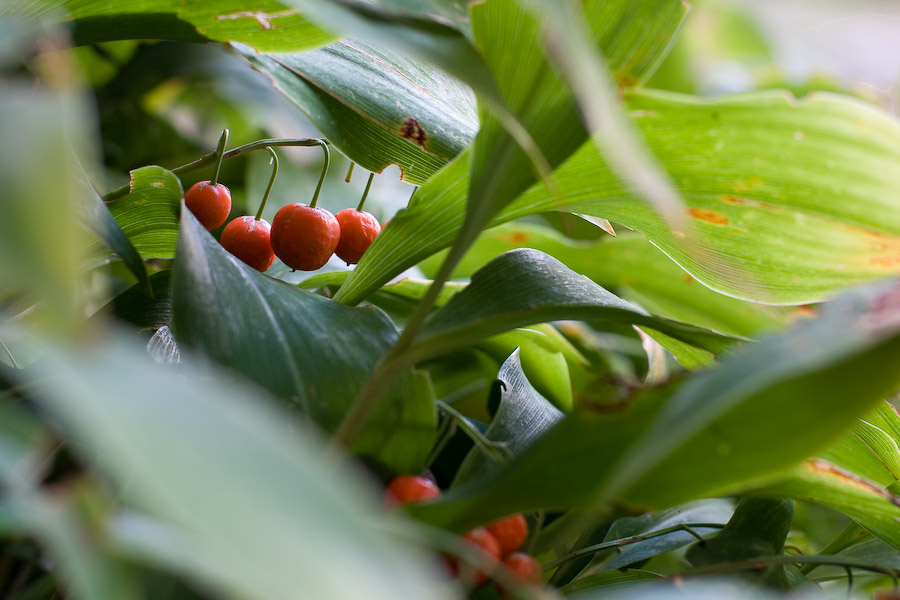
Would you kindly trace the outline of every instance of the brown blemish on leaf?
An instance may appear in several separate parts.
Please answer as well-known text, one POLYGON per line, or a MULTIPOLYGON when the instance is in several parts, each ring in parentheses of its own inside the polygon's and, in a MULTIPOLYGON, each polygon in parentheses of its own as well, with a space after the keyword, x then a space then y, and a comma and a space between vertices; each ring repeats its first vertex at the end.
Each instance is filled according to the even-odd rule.
POLYGON ((688 208, 688 214, 694 218, 716 225, 728 225, 729 223, 728 219, 720 213, 703 209, 693 208, 688 208))
POLYGON ((152 187, 157 188, 163 188, 165 187, 163 183, 161 182, 153 182, 151 185, 152 187))
POLYGON ((844 484, 849 485, 862 490, 868 493, 880 496, 889 502, 900 507, 900 498, 888 492, 869 481, 842 469, 831 463, 820 459, 812 459, 804 462, 804 468, 817 475, 822 475, 836 479, 844 484))
MULTIPOLYGON (((732 196, 722 196, 721 199, 726 202, 732 204, 746 206, 768 210, 775 212, 783 212, 785 209, 781 207, 767 203, 749 199, 732 196)), ((754 180, 750 180, 749 184, 754 185, 754 180)), ((760 185, 762 182, 757 179, 760 185)))
POLYGON ((695 279, 690 275, 686 273, 683 276, 683 281, 684 279, 685 283, 691 284, 695 282, 695 279))
POLYGON ((508 241, 513 244, 517 244, 525 242, 530 239, 530 235, 526 233, 522 232, 516 232, 508 235, 508 241))
POLYGON ((215 20, 234 20, 242 18, 250 18, 255 20, 263 30, 269 30, 277 28, 271 21, 274 19, 291 15, 296 14, 297 9, 290 9, 273 13, 268 13, 261 11, 244 11, 216 16, 215 20))
POLYGON ((403 121, 403 127, 401 131, 402 137, 411 141, 424 148, 427 137, 425 131, 416 119, 410 117, 403 121))

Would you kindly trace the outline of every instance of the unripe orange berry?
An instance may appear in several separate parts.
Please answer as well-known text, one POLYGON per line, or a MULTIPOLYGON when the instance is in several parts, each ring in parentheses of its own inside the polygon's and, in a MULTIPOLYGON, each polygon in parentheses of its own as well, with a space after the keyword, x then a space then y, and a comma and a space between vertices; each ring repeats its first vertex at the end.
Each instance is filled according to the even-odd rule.
POLYGON ((494 522, 486 525, 487 530, 496 538, 500 545, 502 550, 502 555, 505 556, 521 548, 528 536, 529 532, 527 522, 522 514, 520 513, 494 522))
POLYGON ((252 216, 244 216, 233 220, 226 225, 220 238, 221 245, 232 254, 251 267, 261 272, 265 272, 274 263, 275 257, 270 241, 270 224, 264 220, 257 220, 252 216))
POLYGON ((301 203, 293 203, 283 207, 278 211, 273 219, 271 230, 271 244, 275 254, 288 266, 296 270, 312 271, 325 265, 338 245, 341 235, 340 224, 328 210, 321 208, 313 208, 301 203))
POLYGON ((215 229, 225 222, 231 209, 232 202, 230 190, 222 184, 211 185, 211 181, 202 181, 196 183, 185 193, 184 200, 187 207, 207 230, 215 229))
POLYGON ((338 212, 335 216, 341 227, 341 239, 334 253, 348 264, 356 264, 380 232, 381 228, 376 218, 370 213, 349 208, 338 212))
POLYGON ((521 552, 514 552, 502 560, 504 564, 514 576, 525 583, 542 584, 542 570, 538 561, 528 554, 521 552))
POLYGON ((460 578, 465 585, 478 586, 488 579, 495 569, 501 556, 501 548, 495 537, 483 527, 479 527, 464 535, 463 539, 478 551, 480 559, 476 566, 471 565, 464 561, 459 563, 458 568, 460 578))

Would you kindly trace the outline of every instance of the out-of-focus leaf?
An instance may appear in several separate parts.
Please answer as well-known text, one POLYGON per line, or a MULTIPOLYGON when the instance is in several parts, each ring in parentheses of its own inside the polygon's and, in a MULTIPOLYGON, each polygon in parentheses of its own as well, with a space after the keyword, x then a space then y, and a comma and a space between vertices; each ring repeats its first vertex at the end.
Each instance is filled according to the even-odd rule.
MULTIPOLYGON (((357 475, 329 456, 316 433, 278 405, 267 394, 222 372, 208 373, 186 368, 156 367, 139 345, 109 338, 104 346, 57 352, 43 364, 50 381, 41 396, 42 405, 60 420, 84 461, 108 474, 121 488, 121 495, 173 530, 177 547, 166 549, 166 557, 184 559, 179 568, 223 595, 254 599, 304 597, 327 598, 446 598, 452 595, 438 580, 429 578, 429 567, 406 546, 391 540, 392 535, 415 535, 378 509, 377 494, 361 485, 357 475)), ((164 570, 174 565, 157 556, 156 561, 164 570)), ((87 594, 85 598, 117 597, 87 594)))
MULTIPOLYGON (((900 241, 900 211, 895 174, 900 170, 900 126, 893 117, 861 101, 822 93, 798 101, 774 91, 739 95, 708 100, 650 91, 633 91, 626 94, 631 115, 664 168, 672 175, 705 248, 720 255, 732 268, 727 272, 713 272, 682 251, 679 240, 650 208, 638 202, 616 179, 593 147, 585 144, 554 172, 555 191, 540 183, 521 195, 494 220, 495 224, 538 212, 565 210, 603 217, 640 231, 702 284, 731 296, 774 304, 798 304, 817 301, 847 286, 900 272, 896 257, 900 241)), ((353 304, 407 267, 451 243, 463 222, 467 178, 464 168, 455 162, 417 192, 415 201, 379 236, 336 298, 353 304)))
POLYGON ((519 249, 502 255, 478 271, 467 288, 453 297, 429 318, 416 345, 416 352, 424 356, 434 355, 446 349, 468 344, 515 327, 553 320, 609 321, 647 326, 717 354, 726 353, 737 340, 711 331, 652 316, 615 296, 585 277, 571 271, 554 258, 535 250, 519 249))
POLYGON ((133 286, 112 299, 105 307, 100 310, 94 318, 101 318, 111 316, 131 324, 143 330, 158 328, 170 322, 172 313, 172 270, 167 269, 150 276, 149 282, 153 290, 153 298, 148 297, 138 285, 133 286))
MULTIPOLYGON (((178 228, 179 208, 183 193, 180 180, 172 172, 157 166, 148 166, 133 170, 130 174, 130 193, 108 204, 109 211, 143 259, 162 258, 168 259, 174 257, 178 228)), ((100 256, 107 254, 105 248, 101 249, 95 244, 87 250, 90 255, 100 256)))
POLYGON ((701 578, 679 578, 661 582, 652 581, 627 587, 610 594, 602 588, 571 594, 566 597, 575 600, 721 600, 725 598, 732 600, 786 600, 792 596, 769 592, 754 586, 749 586, 746 581, 723 579, 706 580, 701 578))
POLYGON ((193 0, 186 2, 175 0, 134 0, 112 3, 100 0, 66 0, 64 4, 70 13, 74 42, 82 46, 106 41, 132 39, 154 39, 199 42, 209 41, 246 43, 261 52, 294 52, 317 47, 333 41, 336 37, 311 23, 300 13, 289 9, 289 5, 272 0, 261 0, 251 3, 240 0, 193 0))
MULTIPOLYGON (((597 283, 636 303, 654 314, 714 329, 727 334, 750 336, 765 330, 775 329, 786 324, 786 310, 739 300, 715 292, 700 284, 641 236, 627 235, 595 242, 574 241, 545 226, 515 221, 484 231, 454 272, 453 278, 468 277, 487 262, 503 252, 524 247, 540 250, 558 259, 571 269, 589 277, 597 283)), ((445 252, 441 252, 419 263, 419 267, 428 276, 432 276, 445 252)))
POLYGON ((402 179, 420 185, 464 149, 479 129, 473 93, 466 86, 433 67, 398 53, 389 51, 361 40, 345 39, 321 49, 297 54, 260 54, 249 48, 236 45, 236 50, 255 68, 270 77, 278 89, 305 112, 327 139, 352 160, 367 170, 379 172, 392 163, 400 166, 402 179))
POLYGON ((849 516, 869 532, 896 548, 900 549, 900 498, 872 482, 821 459, 810 459, 782 476, 742 486, 743 490, 736 493, 795 498, 828 506, 849 516))
MULTIPOLYGON (((880 540, 875 539, 864 542, 843 551, 835 555, 836 560, 845 559, 883 566, 889 568, 900 570, 900 551, 880 540)), ((817 580, 827 580, 847 577, 847 571, 844 567, 836 565, 823 565, 816 568, 812 577, 817 580)))
MULTIPOLYGON (((504 363, 497 376, 501 386, 499 407, 484 435, 489 441, 504 445, 504 455, 512 456, 521 452, 548 430, 562 417, 562 413, 535 390, 523 373, 518 351, 514 351, 504 363)), ((499 464, 484 454, 484 450, 476 445, 469 453, 460 466, 454 481, 454 485, 460 485, 472 480, 487 477, 498 470, 499 464)))
MULTIPOLYGON (((272 279, 253 270, 224 250, 187 210, 183 209, 174 278, 172 329, 181 348, 201 351, 225 366, 241 372, 283 400, 295 405, 328 432, 337 427, 374 365, 399 335, 389 319, 375 307, 351 308, 272 279)), ((396 471, 419 471, 432 441, 435 418, 430 385, 425 374, 408 372, 395 383, 364 431, 354 440, 353 451, 377 459, 396 471)))
MULTIPOLYGON (((900 356, 900 295, 896 284, 884 284, 853 291, 828 304, 818 319, 799 322, 789 332, 769 338, 720 363, 718 367, 665 386, 643 390, 623 406, 576 411, 499 471, 491 480, 457 488, 441 500, 414 510, 428 521, 462 529, 516 511, 616 501, 662 509, 702 495, 715 495, 787 468, 824 447, 875 405, 897 381, 900 356)), ((880 506, 888 513, 898 508, 879 495, 880 506)), ((874 532, 873 523, 860 522, 874 532)))
POLYGON ((606 597, 613 592, 619 592, 648 581, 661 578, 660 574, 654 572, 637 569, 630 569, 626 571, 607 571, 580 578, 562 587, 561 591, 565 593, 567 597, 579 598, 583 599, 589 598, 606 597), (590 594, 593 591, 598 591, 597 595, 590 594))

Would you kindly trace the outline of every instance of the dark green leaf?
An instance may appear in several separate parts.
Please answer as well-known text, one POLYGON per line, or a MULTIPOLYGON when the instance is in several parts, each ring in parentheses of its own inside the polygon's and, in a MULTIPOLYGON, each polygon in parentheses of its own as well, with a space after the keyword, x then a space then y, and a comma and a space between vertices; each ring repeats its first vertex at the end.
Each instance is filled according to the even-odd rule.
MULTIPOLYGON (((337 427, 376 362, 399 334, 387 317, 375 307, 351 308, 270 278, 246 266, 223 249, 187 210, 183 210, 174 280, 172 329, 182 349, 200 350, 222 364, 246 375, 280 398, 295 405, 328 432, 337 427)), ((409 372, 395 384, 363 433, 354 441, 353 451, 376 458, 396 471, 418 471, 430 447, 435 421, 432 392, 426 375, 409 372)))
MULTIPOLYGON (((486 439, 503 445, 504 455, 513 456, 520 453, 549 429, 562 417, 562 413, 551 404, 535 390, 524 375, 519 358, 519 352, 515 351, 503 364, 497 377, 501 388, 499 407, 485 434, 486 439)), ((460 485, 475 479, 487 477, 496 472, 499 466, 491 457, 485 455, 484 450, 476 445, 469 453, 461 464, 454 480, 454 485, 460 485)))
POLYGON ((172 309, 172 270, 167 269, 150 276, 149 283, 153 291, 153 298, 148 297, 144 292, 139 284, 131 287, 111 300, 109 304, 98 312, 96 316, 111 316, 131 324, 143 330, 155 329, 167 324, 171 321, 172 309))
POLYGON ((403 179, 420 185, 464 149, 479 128, 472 92, 458 81, 436 69, 398 53, 383 49, 361 40, 346 39, 322 49, 296 54, 260 54, 251 48, 235 46, 239 53, 255 68, 271 78, 279 90, 302 109, 330 142, 355 162, 370 171, 379 172, 392 163, 400 167, 403 179))
POLYGON ((500 256, 473 275, 471 284, 432 315, 427 322, 417 343, 417 353, 428 356, 524 325, 555 320, 607 321, 645 325, 717 354, 725 353, 737 340, 707 330, 652 316, 615 296, 583 276, 571 271, 554 258, 535 250, 521 249, 500 256))

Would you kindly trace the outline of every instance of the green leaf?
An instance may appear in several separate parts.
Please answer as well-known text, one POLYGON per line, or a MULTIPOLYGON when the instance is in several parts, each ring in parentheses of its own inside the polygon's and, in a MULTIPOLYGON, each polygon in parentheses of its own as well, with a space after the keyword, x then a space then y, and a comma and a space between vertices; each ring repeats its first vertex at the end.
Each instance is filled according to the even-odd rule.
MULTIPOLYGON (((123 231, 144 260, 156 258, 170 259, 174 257, 178 229, 179 209, 183 193, 180 179, 170 171, 158 166, 147 166, 130 171, 130 193, 108 204, 109 210, 123 231)), ((95 246, 88 248, 88 253, 97 256, 103 256, 106 251, 95 246)))
MULTIPOLYGON (((846 559, 900 570, 900 551, 880 540, 875 539, 867 541, 845 550, 835 555, 836 560, 846 559)), ((815 570, 814 579, 819 580, 828 580, 846 578, 848 573, 844 567, 836 565, 822 565, 815 570)))
POLYGON ((606 321, 645 325, 717 354, 725 353, 737 340, 699 328, 652 316, 615 296, 583 276, 571 271, 554 258, 535 250, 521 249, 500 256, 473 275, 471 284, 431 315, 414 347, 417 355, 432 356, 523 325, 563 319, 592 321, 606 321))
POLYGON ((271 0, 261 0, 250 3, 243 0, 193 0, 187 3, 177 0, 131 0, 127 2, 110 3, 100 0, 65 0, 65 7, 70 11, 74 42, 79 45, 88 45, 106 41, 133 39, 154 39, 196 42, 212 41, 225 42, 242 42, 261 52, 296 51, 318 47, 334 40, 335 36, 314 25, 296 11, 288 10, 289 5, 271 0))
MULTIPOLYGON (((896 251, 900 244, 900 217, 895 209, 899 191, 891 174, 900 169, 900 125, 891 115, 857 100, 830 94, 816 94, 798 102, 776 91, 728 96, 711 100, 649 91, 631 91, 626 96, 630 112, 655 155, 674 180, 699 233, 702 247, 719 255, 729 269, 713 271, 682 251, 678 235, 671 233, 658 216, 619 184, 604 160, 591 145, 584 145, 554 172, 555 191, 539 183, 518 198, 494 220, 494 224, 545 211, 563 210, 603 217, 641 232, 702 284, 729 296, 775 304, 800 304, 820 300, 846 286, 898 273, 896 251)), ((417 192, 415 202, 391 221, 391 226, 375 242, 336 298, 355 304, 386 280, 452 242, 462 225, 467 174, 458 159, 417 192)))
MULTIPOLYGON (((484 231, 453 273, 453 278, 466 278, 494 257, 509 250, 525 247, 540 250, 555 257, 572 270, 587 276, 600 285, 658 315, 710 328, 727 334, 747 336, 786 325, 785 310, 735 299, 715 292, 700 284, 681 269, 642 236, 624 234, 614 239, 604 238, 598 241, 574 241, 546 226, 517 221, 484 231)), ((418 264, 427 277, 433 275, 443 256, 443 251, 418 264)))
MULTIPOLYGON (((497 376, 501 388, 499 406, 494 417, 484 435, 491 442, 502 444, 508 455, 515 455, 521 452, 553 426, 562 417, 562 413, 551 404, 532 387, 522 370, 518 351, 514 351, 503 364, 497 376)), ((499 465, 490 457, 485 455, 484 450, 476 445, 464 459, 454 479, 453 485, 459 485, 478 478, 487 477, 496 472, 499 465)))
POLYGON ((824 447, 875 405, 897 381, 900 341, 900 307, 895 285, 882 285, 853 291, 826 305, 818 319, 799 322, 788 332, 769 338, 721 362, 717 367, 659 388, 645 388, 623 405, 574 412, 488 481, 456 489, 439 502, 416 508, 416 513, 427 521, 461 529, 516 511, 625 502, 633 506, 664 508, 701 496, 740 490, 740 485, 785 469, 824 447))
POLYGON ((379 172, 392 163, 400 167, 403 179, 416 184, 424 183, 439 169, 462 151, 475 135, 478 123, 472 92, 464 85, 440 71, 402 54, 383 49, 361 40, 346 39, 321 49, 297 54, 260 54, 251 48, 235 46, 236 50, 256 69, 269 76, 280 91, 303 110, 328 140, 351 159, 367 170, 379 172))
MULTIPOLYGON (((172 329, 182 349, 200 350, 218 362, 249 377, 281 399, 297 406, 326 431, 334 430, 352 403, 370 371, 399 335, 389 319, 376 307, 352 308, 270 278, 251 269, 223 249, 187 210, 182 208, 182 220, 174 277, 172 329)), ((419 470, 431 444, 435 421, 430 384, 425 374, 409 372, 398 380, 353 446, 355 452, 378 459, 392 469, 405 472, 419 470)))
POLYGON ((840 439, 825 452, 819 456, 853 473, 880 484, 885 487, 897 481, 900 473, 900 451, 895 440, 882 430, 867 422, 864 417, 856 423, 851 431, 840 439))
MULTIPOLYGON (((402 524, 379 510, 376 492, 360 483, 358 475, 324 451, 320 437, 258 388, 233 379, 223 371, 207 372, 183 366, 178 370, 153 365, 141 347, 121 339, 102 346, 55 352, 43 366, 49 378, 40 403, 62 423, 63 433, 74 441, 82 459, 111 478, 120 488, 122 497, 158 519, 172 535, 151 541, 176 544, 162 557, 145 556, 147 562, 168 570, 180 558, 178 569, 215 590, 219 596, 258 599, 303 597, 322 598, 452 598, 438 580, 431 578, 424 559, 391 537, 415 535, 402 524)), ((85 598, 114 597, 87 594, 85 598)))
POLYGON ((871 533, 895 548, 900 549, 900 531, 897 526, 900 516, 900 498, 872 482, 822 459, 811 459, 780 477, 774 477, 767 481, 745 484, 739 493, 767 496, 788 497, 824 505, 846 514, 871 533))
POLYGON ((99 318, 110 316, 131 324, 142 330, 155 329, 168 324, 172 317, 172 269, 158 272, 148 278, 153 291, 153 297, 147 297, 139 283, 131 287, 115 297, 92 318, 99 318))

